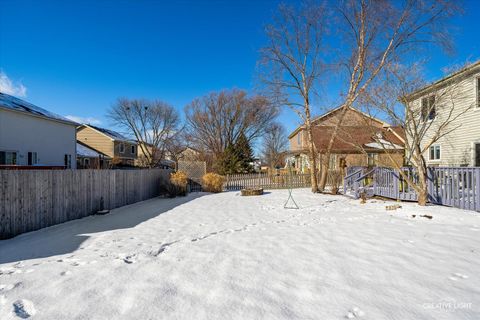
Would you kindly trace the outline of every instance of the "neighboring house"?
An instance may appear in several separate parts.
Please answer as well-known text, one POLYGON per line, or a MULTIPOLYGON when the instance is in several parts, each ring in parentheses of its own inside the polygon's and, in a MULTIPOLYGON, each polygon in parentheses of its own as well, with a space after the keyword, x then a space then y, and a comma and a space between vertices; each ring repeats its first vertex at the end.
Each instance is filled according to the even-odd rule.
MULTIPOLYGON (((138 155, 135 161, 135 165, 141 167, 146 167, 150 166, 146 152, 150 154, 152 153, 153 145, 148 143, 138 142, 138 155)), ((157 161, 156 167, 164 169, 174 169, 175 165, 174 161, 166 160, 168 159, 162 159, 157 161)), ((158 159, 162 158, 162 150, 156 150, 156 154, 153 159, 158 159)))
MULTIPOLYGON (((354 108, 349 108, 339 129, 337 137, 334 141, 329 162, 329 169, 338 169, 350 166, 389 166, 393 165, 391 158, 399 165, 403 165, 404 155, 404 133, 400 127, 394 127, 385 122, 370 116, 354 108), (387 147, 390 157, 385 150, 387 147)), ((341 110, 339 107, 327 113, 312 120, 314 145, 319 154, 319 161, 321 161, 328 146, 333 130, 338 121, 338 116, 341 110)), ((304 126, 300 126, 289 135, 290 147, 290 156, 297 172, 305 172, 309 170, 307 133, 304 126)))
POLYGON ((424 148, 436 130, 437 124, 444 123, 452 111, 450 119, 456 117, 447 130, 455 128, 453 131, 442 137, 429 148, 425 157, 429 166, 480 166, 480 60, 440 80, 409 95, 408 99, 414 108, 420 108, 424 121, 432 121, 422 142, 424 148), (422 112, 430 110, 432 112, 422 112))
POLYGON ((76 168, 76 163, 75 159, 76 151, 76 127, 78 124, 63 117, 50 112, 44 109, 12 96, 0 92, 0 165, 41 166, 63 166, 67 168, 76 168))
POLYGON ((105 169, 110 168, 112 159, 104 154, 89 147, 77 141, 77 169, 105 169))
POLYGON ((192 147, 188 147, 188 146, 182 151, 181 151, 178 157, 179 160, 186 161, 199 161, 201 154, 202 153, 198 150, 192 147))
POLYGON ((137 156, 137 143, 128 139, 119 133, 114 131, 87 124, 83 124, 77 128, 77 141, 100 153, 111 159, 113 165, 122 165, 133 166, 137 156))

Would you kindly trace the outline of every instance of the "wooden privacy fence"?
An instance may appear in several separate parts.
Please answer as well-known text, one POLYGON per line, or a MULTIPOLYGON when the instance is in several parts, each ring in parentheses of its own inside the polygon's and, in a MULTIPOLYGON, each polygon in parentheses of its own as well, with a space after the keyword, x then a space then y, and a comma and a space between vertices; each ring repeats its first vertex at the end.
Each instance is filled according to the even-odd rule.
POLYGON ((0 170, 0 239, 5 239, 23 233, 39 229, 67 221, 88 216, 100 210, 102 201, 105 209, 111 209, 151 198, 159 195, 160 186, 168 181, 170 170, 160 169, 142 170, 32 170, 20 171, 0 170))
POLYGON ((182 171, 186 173, 188 178, 188 183, 187 187, 189 192, 197 192, 202 191, 202 178, 206 173, 206 161, 190 161, 184 160, 182 161, 178 161, 178 171, 182 171))
MULTIPOLYGON (((430 203, 460 208, 470 210, 480 211, 480 167, 429 167, 427 172, 428 200, 430 203)), ((367 168, 356 168, 347 175, 344 180, 344 191, 353 190, 357 198, 360 190, 372 189, 374 195, 382 196, 388 198, 411 201, 418 201, 418 196, 414 189, 408 185, 406 181, 399 172, 391 168, 376 167, 367 172, 367 168), (369 182, 367 177, 371 179, 369 182)), ((413 182, 418 182, 418 176, 413 168, 403 168, 401 169, 413 182)))

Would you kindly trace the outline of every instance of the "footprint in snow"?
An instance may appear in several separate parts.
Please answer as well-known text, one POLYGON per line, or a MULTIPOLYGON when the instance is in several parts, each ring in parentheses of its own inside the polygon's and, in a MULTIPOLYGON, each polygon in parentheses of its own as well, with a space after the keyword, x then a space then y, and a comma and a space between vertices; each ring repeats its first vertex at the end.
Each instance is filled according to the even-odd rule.
POLYGON ((460 273, 453 273, 452 276, 449 277, 449 279, 455 281, 463 279, 468 279, 468 276, 460 273))
POLYGON ((70 271, 64 271, 60 273, 61 276, 65 276, 70 275, 73 273, 70 271))
POLYGON ((122 260, 126 263, 129 264, 131 264, 135 262, 135 255, 130 255, 126 257, 122 260))
POLYGON ((362 310, 357 307, 355 307, 349 311, 345 317, 345 318, 350 319, 359 318, 364 316, 365 314, 362 310))
POLYGON ((7 284, 9 285, 1 284, 0 287, 0 292, 6 292, 23 286, 23 284, 22 282, 18 282, 14 284, 7 284))
POLYGON ((14 302, 13 305, 14 309, 14 313, 19 317, 23 319, 27 319, 36 314, 36 310, 34 304, 29 300, 25 299, 21 299, 14 302))

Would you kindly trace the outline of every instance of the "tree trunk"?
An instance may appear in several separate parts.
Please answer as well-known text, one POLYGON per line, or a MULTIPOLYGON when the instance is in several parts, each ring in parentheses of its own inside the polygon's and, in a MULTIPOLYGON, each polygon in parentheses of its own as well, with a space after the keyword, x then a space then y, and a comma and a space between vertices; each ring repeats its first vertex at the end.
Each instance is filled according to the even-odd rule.
POLYGON ((328 175, 329 166, 329 162, 327 159, 329 159, 330 155, 331 154, 327 153, 324 158, 323 162, 322 163, 322 168, 321 172, 320 183, 319 188, 320 192, 324 192, 324 190, 326 186, 328 175), (328 154, 328 158, 327 157, 328 154))
POLYGON ((427 204, 428 198, 427 170, 426 166, 422 163, 418 168, 418 172, 419 178, 418 185, 420 190, 418 192, 418 203, 420 206, 424 206, 427 204))
POLYGON ((324 165, 323 168, 320 182, 319 191, 322 192, 324 191, 326 185, 329 168, 329 161, 333 145, 338 133, 340 127, 349 107, 352 103, 352 99, 348 97, 347 101, 343 107, 342 111, 335 126, 331 136, 329 142, 328 146, 325 152, 325 158, 323 162, 324 165))
POLYGON ((315 150, 312 130, 310 118, 310 112, 308 103, 305 108, 306 118, 306 127, 308 142, 309 155, 310 169, 311 190, 314 194, 318 192, 317 171, 317 166, 315 150))

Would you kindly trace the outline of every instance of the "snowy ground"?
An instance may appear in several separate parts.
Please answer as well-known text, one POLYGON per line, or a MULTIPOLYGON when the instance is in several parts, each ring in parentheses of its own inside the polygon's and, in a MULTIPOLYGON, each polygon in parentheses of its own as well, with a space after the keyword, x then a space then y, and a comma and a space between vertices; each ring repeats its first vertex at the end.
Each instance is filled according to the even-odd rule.
POLYGON ((293 191, 301 210, 283 210, 288 191, 273 191, 261 197, 240 197, 236 191, 213 195, 198 194, 176 199, 155 199, 115 210, 109 215, 91 217, 67 223, 0 242, 0 320, 30 316, 34 319, 343 319, 480 319, 480 217, 477 213, 437 206, 424 208, 405 203, 396 211, 386 211, 384 201, 373 200, 364 205, 341 196, 314 195, 304 189, 293 191), (432 220, 418 215, 433 214, 432 220))

